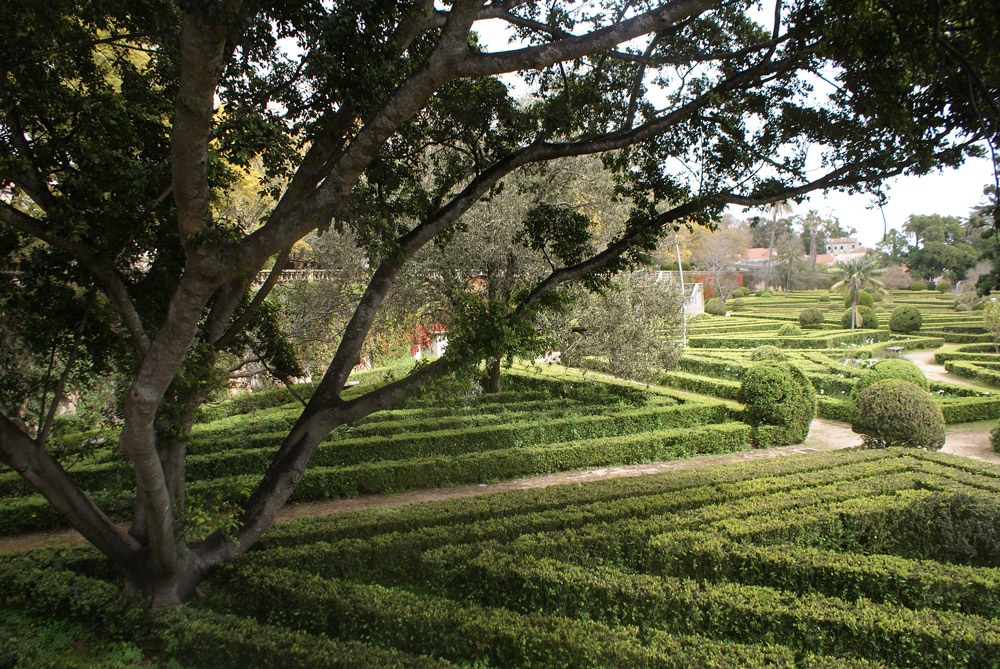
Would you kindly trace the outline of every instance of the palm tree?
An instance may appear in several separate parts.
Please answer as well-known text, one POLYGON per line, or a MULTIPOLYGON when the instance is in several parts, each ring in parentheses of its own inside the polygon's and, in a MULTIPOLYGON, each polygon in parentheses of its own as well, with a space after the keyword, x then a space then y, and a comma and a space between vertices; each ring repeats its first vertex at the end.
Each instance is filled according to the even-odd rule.
POLYGON ((782 200, 770 204, 769 208, 772 216, 770 235, 768 259, 765 281, 765 288, 770 287, 770 283, 773 255, 775 240, 776 222, 779 215, 786 215, 791 213, 792 207, 789 200, 782 200))
POLYGON ((862 257, 843 261, 838 261, 836 266, 830 269, 830 273, 843 277, 831 287, 831 291, 846 291, 850 297, 851 307, 851 328, 854 329, 864 324, 858 309, 858 302, 861 291, 867 288, 875 292, 880 292, 884 291, 884 285, 876 277, 884 271, 879 265, 879 259, 876 255, 869 253, 862 257))

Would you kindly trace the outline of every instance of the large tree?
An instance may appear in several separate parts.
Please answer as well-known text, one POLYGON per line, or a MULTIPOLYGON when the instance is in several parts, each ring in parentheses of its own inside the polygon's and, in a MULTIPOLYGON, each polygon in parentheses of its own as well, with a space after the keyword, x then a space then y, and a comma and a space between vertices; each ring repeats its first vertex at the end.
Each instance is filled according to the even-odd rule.
POLYGON ((245 552, 262 535, 295 488, 321 440, 335 427, 398 403, 435 377, 526 345, 532 316, 569 282, 595 283, 639 260, 679 224, 716 220, 727 204, 761 208, 821 189, 874 190, 886 177, 956 164, 982 138, 996 139, 994 80, 999 19, 990 3, 961 0, 779 0, 768 16, 759 16, 754 2, 730 0, 612 0, 581 4, 532 0, 342 0, 292 4, 246 0, 11 1, 0 26, 0 246, 4 339, 18 343, 39 380, 42 402, 17 402, 18 388, 4 395, 0 455, 123 571, 130 591, 148 594, 154 606, 185 602, 214 564, 245 552), (295 241, 328 227, 350 232, 372 268, 321 382, 230 530, 187 542, 177 521, 185 502, 185 436, 218 366, 220 352, 241 349, 250 337, 276 344, 263 357, 292 368, 264 304, 273 279, 256 289, 252 279, 263 266, 281 270, 295 241), (633 208, 625 228, 604 244, 590 238, 591 220, 560 208, 525 220, 524 239, 550 261, 547 275, 507 299, 469 299, 453 325, 447 356, 354 400, 340 394, 400 270, 428 243, 445 243, 468 209, 506 177, 524 166, 584 154, 605 154, 633 208), (137 511, 127 530, 111 522, 44 446, 52 397, 103 366, 126 375, 119 450, 134 468, 137 511), (277 203, 250 221, 222 215, 225 192, 260 164, 260 185, 277 203), (483 42, 475 33, 487 18, 512 27, 518 41, 511 46, 483 42), (505 81, 525 85, 526 96, 516 102, 505 81), (822 155, 822 167, 806 169, 806 152, 822 155))
POLYGON ((979 252, 967 237, 965 228, 960 220, 954 217, 945 217, 938 215, 911 215, 904 226, 907 233, 914 235, 915 241, 907 250, 907 263, 910 273, 923 279, 934 279, 943 275, 952 280, 964 279, 967 271, 975 265, 979 258, 979 252))

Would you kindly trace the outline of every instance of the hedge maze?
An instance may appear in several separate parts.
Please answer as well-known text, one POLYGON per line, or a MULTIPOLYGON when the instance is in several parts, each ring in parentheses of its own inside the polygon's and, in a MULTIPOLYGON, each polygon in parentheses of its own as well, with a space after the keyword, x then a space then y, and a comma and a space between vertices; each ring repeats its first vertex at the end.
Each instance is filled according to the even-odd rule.
MULTIPOLYGON (((145 625, 147 644, 189 667, 286 666, 813 667, 997 667, 1000 659, 1000 470, 940 453, 891 450, 826 453, 644 477, 298 520, 275 526, 252 552, 216 573, 205 585, 206 599, 186 610, 163 612, 145 625)), ((140 623, 134 610, 115 602, 100 560, 87 548, 0 558, 0 585, 8 601, 33 611, 97 623, 126 636, 140 623)))
MULTIPOLYGON (((31 650, 9 627, 11 620, 34 619, 82 626, 111 641, 139 645, 146 656, 186 667, 765 667, 1000 667, 1000 468, 921 449, 836 451, 393 508, 278 523, 248 554, 216 571, 203 585, 205 598, 182 609, 148 613, 142 604, 123 599, 117 575, 93 549, 80 547, 0 556, 0 666, 30 666, 31 650)), ((839 329, 843 300, 817 292, 742 299, 735 314, 699 318, 689 329, 689 347, 678 370, 661 373, 660 385, 640 386, 555 367, 518 365, 505 377, 503 394, 474 396, 443 385, 397 409, 339 429, 322 445, 294 496, 300 501, 492 481, 532 474, 744 450, 767 435, 737 400, 746 371, 762 361, 786 361, 815 389, 819 416, 850 421, 853 388, 873 360, 894 357, 889 348, 939 348, 936 358, 952 372, 1000 389, 1000 365, 975 314, 958 313, 947 296, 898 292, 889 303, 874 306, 884 327, 860 332, 839 329), (922 330, 905 335, 887 330, 887 313, 899 303, 914 303, 922 311, 922 330)), ((195 428, 188 464, 191 496, 218 523, 261 473, 300 409, 288 393, 274 390, 207 406, 195 428)), ((64 430, 57 440, 65 465, 106 508, 127 519, 131 470, 113 447, 115 434, 64 430)), ((11 471, 0 471, 0 534, 58 527, 58 516, 11 471)), ((932 382, 928 388, 948 424, 1000 417, 1000 392, 932 382)), ((186 529, 193 539, 206 529, 193 522, 186 529)), ((353 393, 381 379, 369 374, 353 393)))
POLYGON ((875 310, 882 326, 878 330, 843 330, 839 322, 844 309, 843 297, 818 291, 800 291, 778 296, 739 298, 739 309, 726 316, 700 316, 689 328, 688 347, 679 369, 662 373, 657 381, 667 386, 735 401, 743 373, 760 347, 777 347, 784 358, 804 371, 819 394, 817 416, 850 423, 853 408, 850 401, 851 387, 873 361, 897 355, 895 351, 934 348, 945 344, 936 354, 936 360, 954 374, 998 390, 935 382, 929 386, 949 425, 1000 418, 1000 356, 995 355, 993 344, 969 343, 991 341, 993 336, 985 331, 979 312, 956 311, 954 298, 934 292, 900 291, 876 304, 875 310), (892 332, 888 326, 892 309, 905 304, 920 309, 923 325, 918 332, 906 334, 892 332), (780 336, 782 326, 799 322, 800 315, 807 310, 818 310, 826 320, 801 328, 801 334, 780 336))
MULTIPOLYGON (((661 388, 644 389, 610 381, 598 383, 575 371, 525 367, 511 371, 506 380, 506 392, 440 403, 450 388, 335 431, 321 446, 296 491, 295 502, 493 481, 581 468, 654 461, 746 449, 750 442, 750 427, 729 418, 738 413, 736 404, 661 388)), ((186 466, 190 493, 196 500, 209 502, 222 513, 250 489, 263 473, 301 408, 287 393, 273 392, 268 396, 210 407, 195 428, 186 466)), ((79 456, 67 455, 67 468, 103 506, 116 511, 123 520, 130 514, 132 467, 113 447, 115 433, 108 433, 101 447, 79 456)), ((61 517, 13 471, 0 471, 0 534, 13 534, 61 526, 61 517)), ((60 438, 67 451, 95 435, 74 433, 60 438)))

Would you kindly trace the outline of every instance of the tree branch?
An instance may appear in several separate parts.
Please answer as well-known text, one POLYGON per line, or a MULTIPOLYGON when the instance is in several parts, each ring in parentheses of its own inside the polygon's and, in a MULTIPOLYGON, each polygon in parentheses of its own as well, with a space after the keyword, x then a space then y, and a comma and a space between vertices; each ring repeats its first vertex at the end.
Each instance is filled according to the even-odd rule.
POLYGON ((0 202, 0 222, 68 254, 79 262, 96 278, 110 298, 130 335, 133 349, 138 359, 142 358, 149 344, 145 330, 127 287, 113 267, 98 260, 84 245, 54 236, 44 229, 39 221, 4 202, 0 202))
POLYGON ((137 542, 111 522, 75 483, 56 460, 42 448, 30 440, 7 416, 0 414, 0 460, 16 471, 48 500, 84 537, 120 565, 127 566, 140 547, 137 542))
POLYGON ((597 30, 587 34, 532 47, 498 53, 472 54, 459 65, 457 75, 463 77, 476 77, 499 74, 525 69, 539 69, 564 61, 580 58, 611 49, 617 45, 666 28, 679 21, 711 9, 717 3, 713 0, 672 0, 663 7, 623 21, 613 26, 597 30))

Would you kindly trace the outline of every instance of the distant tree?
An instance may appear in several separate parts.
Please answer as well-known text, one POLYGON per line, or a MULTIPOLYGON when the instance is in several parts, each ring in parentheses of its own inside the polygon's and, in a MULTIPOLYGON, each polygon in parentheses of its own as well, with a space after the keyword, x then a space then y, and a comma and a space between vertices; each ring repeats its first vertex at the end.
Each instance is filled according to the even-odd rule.
POLYGON ((875 248, 882 256, 884 262, 890 265, 900 265, 906 263, 910 246, 909 240, 894 228, 889 230, 882 240, 877 243, 875 248))
POLYGON ((810 267, 804 257, 802 241, 797 233, 783 234, 777 241, 775 249, 776 264, 776 275, 783 289, 787 291, 795 287, 795 282, 803 278, 809 271, 810 267))
POLYGON ((765 287, 770 287, 772 271, 774 264, 774 252, 776 236, 777 220, 779 216, 788 214, 793 210, 790 202, 786 200, 770 203, 769 208, 771 215, 771 220, 768 249, 768 256, 766 268, 765 287))
POLYGON ((885 288, 891 293, 896 290, 910 286, 914 280, 907 270, 905 266, 898 264, 894 264, 885 268, 880 276, 880 279, 885 288))
POLYGON ((831 239, 849 237, 856 232, 854 228, 846 227, 835 217, 824 218, 815 210, 810 210, 805 216, 799 217, 798 222, 802 229, 801 234, 806 251, 810 256, 813 265, 815 265, 815 255, 827 252, 827 244, 831 239))
POLYGON ((701 229, 696 231, 687 242, 690 255, 693 266, 711 275, 715 295, 727 300, 729 294, 737 285, 731 275, 736 264, 746 253, 750 237, 749 230, 736 221, 723 219, 719 222, 714 230, 701 229))
POLYGON ((681 307, 683 299, 674 281, 656 281, 654 272, 640 272, 617 276, 601 292, 575 291, 571 305, 560 313, 543 316, 541 320, 543 331, 553 338, 555 348, 561 352, 561 363, 571 366, 592 367, 620 377, 642 381, 652 380, 656 373, 675 366, 681 355, 679 331, 682 317, 681 307))
POLYGON ((976 307, 983 303, 986 298, 982 296, 975 290, 974 286, 969 286, 967 289, 956 295, 956 301, 958 305, 965 309, 966 313, 970 314, 974 311, 976 307))
POLYGON ((1000 354, 1000 301, 992 299, 987 302, 985 307, 982 311, 982 316, 985 327, 991 332, 996 353, 1000 354))
POLYGON ((967 238, 962 221, 954 217, 945 217, 938 215, 911 215, 903 228, 914 237, 914 243, 908 248, 907 261, 910 273, 919 278, 931 280, 941 276, 946 276, 954 280, 960 280, 964 278, 967 271, 975 265, 979 258, 979 253, 967 238))

